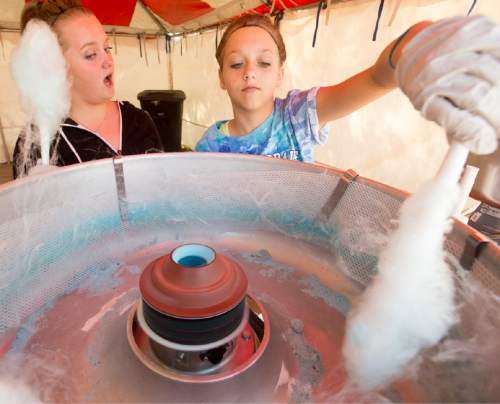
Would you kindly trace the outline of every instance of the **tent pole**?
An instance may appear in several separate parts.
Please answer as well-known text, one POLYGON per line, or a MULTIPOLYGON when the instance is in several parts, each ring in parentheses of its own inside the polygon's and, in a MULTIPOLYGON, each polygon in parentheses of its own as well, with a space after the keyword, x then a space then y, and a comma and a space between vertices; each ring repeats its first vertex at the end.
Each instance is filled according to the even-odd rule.
POLYGON ((154 14, 150 8, 145 4, 143 0, 139 0, 139 2, 144 11, 145 11, 155 24, 159 27, 160 31, 164 34, 169 32, 167 28, 161 19, 154 14))

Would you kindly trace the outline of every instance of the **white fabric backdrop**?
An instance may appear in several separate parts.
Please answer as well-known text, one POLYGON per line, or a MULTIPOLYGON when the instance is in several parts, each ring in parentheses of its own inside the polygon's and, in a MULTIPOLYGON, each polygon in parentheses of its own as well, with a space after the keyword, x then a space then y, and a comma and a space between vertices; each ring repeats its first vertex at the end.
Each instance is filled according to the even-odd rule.
MULTIPOLYGON (((332 8, 328 26, 325 25, 325 11, 321 16, 316 47, 311 47, 316 12, 312 10, 287 14, 282 23, 282 31, 287 47, 286 77, 280 96, 294 88, 304 89, 317 85, 328 85, 341 81, 372 64, 384 46, 414 23, 426 19, 434 20, 453 15, 465 15, 471 4, 471 0, 403 0, 391 27, 387 25, 396 0, 387 0, 379 28, 377 42, 371 42, 379 1, 355 0, 337 5, 332 8)), ((316 161, 343 169, 352 168, 362 175, 411 192, 435 173, 447 147, 445 134, 436 125, 422 119, 401 92, 397 90, 349 116, 332 123, 328 144, 315 148, 316 161)), ((183 52, 180 56, 180 41, 175 42, 172 59, 174 88, 183 90, 187 96, 184 106, 184 119, 207 126, 218 120, 232 117, 230 102, 225 92, 219 89, 215 53, 215 31, 187 37, 183 42, 183 52)), ((137 38, 117 37, 116 71, 117 99, 129 100, 138 106, 137 93, 146 89, 169 89, 167 56, 164 51, 164 41, 160 40, 160 64, 158 60, 156 40, 148 40, 147 47, 149 67, 144 57, 140 58, 137 38)), ((8 68, 11 49, 18 42, 19 34, 3 32, 2 36, 5 48, 5 58, 0 54, 0 114, 11 152, 24 119, 8 68)), ((497 0, 478 0, 473 13, 482 13, 500 22, 500 8, 497 0)), ((185 122, 183 126, 183 143, 192 147, 203 132, 203 128, 185 122)), ((0 161, 6 159, 0 149, 0 161)))

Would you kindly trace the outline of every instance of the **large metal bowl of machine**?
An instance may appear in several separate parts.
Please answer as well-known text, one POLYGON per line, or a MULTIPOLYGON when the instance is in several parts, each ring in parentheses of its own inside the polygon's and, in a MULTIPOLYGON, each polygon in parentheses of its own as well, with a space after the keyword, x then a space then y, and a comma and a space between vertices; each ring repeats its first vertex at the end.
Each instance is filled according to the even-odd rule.
POLYGON ((342 345, 347 313, 376 273, 377 259, 397 221, 399 208, 406 195, 400 191, 353 174, 322 166, 247 155, 170 153, 103 160, 72 166, 11 182, 0 187, 0 377, 41 402, 304 402, 365 401, 427 402, 500 401, 498 347, 500 285, 499 248, 478 238, 471 228, 456 221, 444 244, 450 269, 455 272, 460 321, 438 345, 420 354, 412 371, 404 372, 390 385, 375 392, 344 392, 349 379, 343 364, 342 345))

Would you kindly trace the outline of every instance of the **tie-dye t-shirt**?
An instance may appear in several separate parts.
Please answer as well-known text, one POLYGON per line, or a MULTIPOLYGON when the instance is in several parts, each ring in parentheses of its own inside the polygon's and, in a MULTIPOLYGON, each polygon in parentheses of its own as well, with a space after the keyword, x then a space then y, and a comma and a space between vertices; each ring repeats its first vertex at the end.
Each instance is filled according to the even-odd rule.
POLYGON ((319 86, 306 91, 293 90, 288 93, 285 99, 275 99, 273 113, 257 128, 246 135, 238 137, 226 135, 219 130, 220 126, 227 121, 218 121, 206 131, 196 146, 196 151, 209 152, 226 152, 264 155, 308 162, 313 162, 313 144, 325 144, 328 134, 328 125, 319 128, 316 106, 316 96, 319 86))

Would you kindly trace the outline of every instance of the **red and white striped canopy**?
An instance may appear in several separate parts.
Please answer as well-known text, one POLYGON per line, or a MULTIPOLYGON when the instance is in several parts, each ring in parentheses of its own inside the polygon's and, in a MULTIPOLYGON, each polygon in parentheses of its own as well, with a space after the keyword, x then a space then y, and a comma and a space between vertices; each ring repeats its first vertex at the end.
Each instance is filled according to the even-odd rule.
MULTIPOLYGON (((321 2, 317 0, 207 0, 203 1, 195 0, 80 0, 84 6, 92 10, 104 25, 115 28, 115 31, 151 34, 160 32, 176 34, 200 30, 214 26, 245 13, 252 12, 275 15, 283 10, 317 6, 321 2)), ((28 0, 0 0, 0 29, 19 29, 19 17, 23 7, 28 0)), ((350 0, 334 0, 339 3, 350 0)))
POLYGON ((320 2, 316 0, 262 0, 232 1, 210 0, 203 1, 193 0, 144 0, 140 1, 134 0, 82 0, 83 4, 94 12, 104 25, 126 26, 130 25, 137 2, 137 6, 144 6, 157 17, 168 26, 174 27, 186 25, 194 21, 200 21, 200 17, 212 14, 216 17, 213 23, 250 11, 261 13, 279 12, 281 10, 314 5, 320 2), (235 15, 230 10, 236 10, 235 15))

